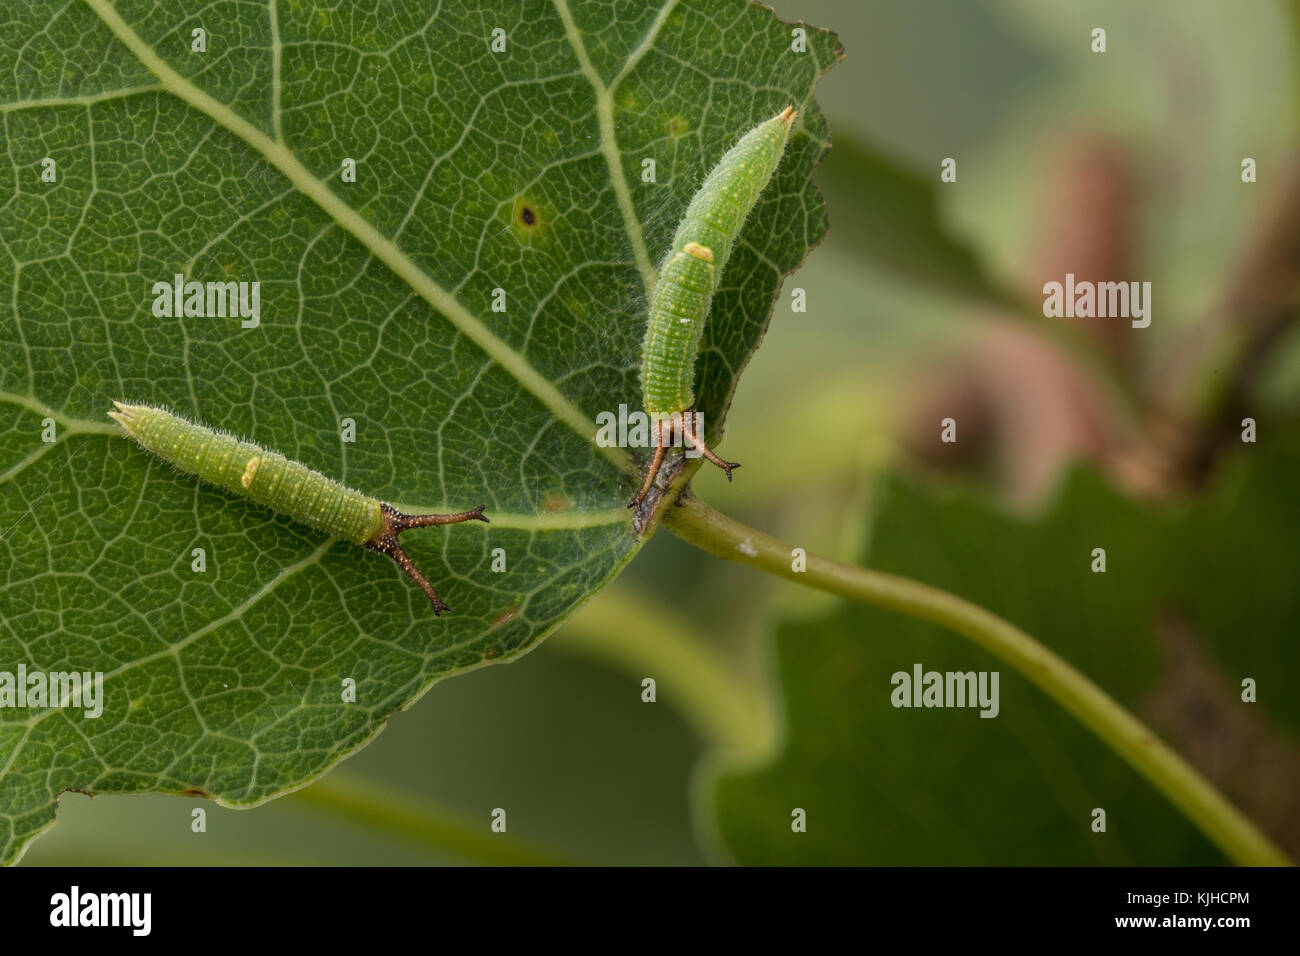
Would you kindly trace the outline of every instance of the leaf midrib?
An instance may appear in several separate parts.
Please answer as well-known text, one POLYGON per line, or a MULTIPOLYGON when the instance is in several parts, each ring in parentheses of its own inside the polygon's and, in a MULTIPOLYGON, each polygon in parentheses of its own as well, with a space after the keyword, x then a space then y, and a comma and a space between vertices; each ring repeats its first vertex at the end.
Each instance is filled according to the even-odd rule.
MULTIPOLYGON (((83 0, 133 56, 159 80, 162 90, 178 97, 257 151, 304 195, 310 199, 507 372, 555 416, 591 444, 594 449, 622 471, 633 472, 636 466, 624 448, 599 446, 594 440, 596 424, 511 346, 498 337, 451 294, 424 271, 397 246, 311 172, 284 143, 273 138, 179 74, 129 26, 108 0, 83 0)), ((606 88, 594 73, 578 38, 569 36, 580 61, 587 63, 583 73, 596 86, 599 108, 609 116, 608 124, 602 114, 602 147, 643 279, 649 261, 619 165, 618 145, 612 139, 612 87, 606 88)), ((649 47, 655 32, 677 1, 669 0, 648 36, 628 62, 632 65, 649 47)), ((555 0, 562 19, 568 17, 566 0, 555 0)), ((278 85, 273 97, 278 101, 278 85)))
POLYGON ((568 0, 552 0, 565 29, 566 38, 577 59, 582 73, 595 92, 597 117, 600 127, 600 149, 605 159, 624 225, 643 283, 647 300, 651 299, 658 274, 650 258, 633 200, 621 167, 622 155, 618 148, 614 120, 613 94, 620 83, 651 47, 660 30, 680 0, 667 0, 643 38, 608 85, 603 82, 591 61, 568 7, 568 0))

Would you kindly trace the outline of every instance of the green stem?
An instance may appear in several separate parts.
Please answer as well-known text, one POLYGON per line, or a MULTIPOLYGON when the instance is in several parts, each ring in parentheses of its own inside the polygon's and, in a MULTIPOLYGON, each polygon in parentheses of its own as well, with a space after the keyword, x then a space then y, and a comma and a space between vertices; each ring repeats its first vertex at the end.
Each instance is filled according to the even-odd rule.
POLYGON ((336 770, 327 777, 291 795, 293 799, 360 825, 398 837, 404 844, 420 846, 439 854, 449 854, 473 863, 512 866, 571 866, 576 862, 527 844, 512 836, 490 832, 486 819, 482 824, 472 825, 426 803, 336 770))
POLYGON ((683 496, 678 507, 669 508, 663 523, 676 535, 708 552, 829 593, 933 622, 968 638, 1019 671, 1097 735, 1170 800, 1230 858, 1244 865, 1290 865, 1288 857, 1187 763, 1112 698, 1072 666, 1019 629, 986 610, 956 596, 913 580, 807 555, 805 572, 792 570, 792 546, 720 514, 696 498, 683 496))

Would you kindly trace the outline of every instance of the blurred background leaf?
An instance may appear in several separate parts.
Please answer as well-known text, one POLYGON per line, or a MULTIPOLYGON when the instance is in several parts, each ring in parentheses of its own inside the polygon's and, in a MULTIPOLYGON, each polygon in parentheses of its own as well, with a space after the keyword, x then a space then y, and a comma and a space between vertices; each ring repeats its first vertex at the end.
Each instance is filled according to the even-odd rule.
MULTIPOLYGON (((1061 708, 988 653, 935 626, 871 608, 848 605, 820 619, 787 620, 776 630, 775 657, 788 720, 787 741, 776 760, 761 769, 724 771, 716 785, 718 827, 729 850, 743 864, 1222 864, 1218 852, 1156 791, 1061 708), (1000 671, 1000 712, 989 720, 974 709, 893 708, 891 674, 925 671, 1000 671), (791 831, 792 809, 807 811, 807 833, 791 831), (1107 832, 1091 832, 1093 807, 1106 810, 1107 832)), ((1275 476, 1300 474, 1300 435, 1286 447, 1247 448, 1237 473, 1218 483, 1208 498, 1175 510, 1144 508, 1125 500, 1085 470, 1072 472, 1048 512, 1030 521, 1013 518, 966 493, 898 481, 889 484, 866 564, 928 582, 980 604, 1034 634, 1200 762, 1219 786, 1295 853, 1299 800, 1293 787, 1282 800, 1273 791, 1300 772, 1300 755, 1282 732, 1294 729, 1297 655, 1288 622, 1300 611, 1293 575, 1300 564, 1300 504, 1275 476), (1240 700, 1242 677, 1259 680, 1267 706, 1240 700), (1090 570, 1096 546, 1106 549, 1106 573, 1090 570)))
POLYGON ((865 261, 874 261, 917 282, 928 283, 992 305, 1018 307, 1014 299, 991 281, 970 244, 952 234, 940 217, 938 165, 925 176, 890 158, 858 138, 850 127, 833 133, 833 150, 818 168, 817 179, 827 197, 829 207, 843 212, 833 220, 840 243, 865 261))

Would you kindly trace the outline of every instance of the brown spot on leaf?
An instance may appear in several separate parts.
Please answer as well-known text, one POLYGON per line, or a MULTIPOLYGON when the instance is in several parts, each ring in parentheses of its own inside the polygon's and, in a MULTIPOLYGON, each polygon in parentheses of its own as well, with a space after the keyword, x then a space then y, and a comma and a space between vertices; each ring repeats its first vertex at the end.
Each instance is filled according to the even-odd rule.
MULTIPOLYGON (((510 621, 515 617, 517 610, 517 605, 512 605, 503 612, 495 619, 491 623, 491 628, 496 628, 510 621)), ((488 656, 486 650, 484 656, 488 656)), ((496 656, 494 653, 492 656, 496 656)))
POLYGON ((570 502, 567 496, 559 492, 547 492, 542 501, 542 506, 544 510, 550 513, 560 513, 568 510, 570 506, 570 502))
POLYGON ((512 204, 510 226, 517 241, 527 245, 542 240, 547 234, 549 225, 555 217, 554 210, 548 207, 545 203, 537 201, 537 197, 526 194, 520 194, 515 197, 512 204))
POLYGON ((182 796, 196 797, 210 799, 210 794, 202 788, 192 787, 182 791, 182 796))

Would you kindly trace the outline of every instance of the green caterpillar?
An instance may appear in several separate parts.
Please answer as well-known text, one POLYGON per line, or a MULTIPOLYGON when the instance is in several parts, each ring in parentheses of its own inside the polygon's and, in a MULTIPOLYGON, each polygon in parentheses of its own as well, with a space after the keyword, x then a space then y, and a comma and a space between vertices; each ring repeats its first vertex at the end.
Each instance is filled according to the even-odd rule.
POLYGON ((737 236, 779 164, 797 113, 789 107, 745 134, 717 163, 692 199, 673 239, 671 250, 660 272, 651 300, 642 350, 641 378, 644 406, 653 423, 654 454, 642 486, 628 507, 638 506, 650 491, 672 439, 673 429, 680 427, 683 439, 698 449, 711 462, 724 470, 729 480, 738 463, 724 462, 708 448, 697 429, 694 402, 695 367, 700 343, 713 297, 737 236))
POLYGON ((422 589, 432 603, 435 616, 450 609, 400 546, 396 536, 412 528, 474 520, 488 521, 482 507, 456 514, 406 515, 387 503, 365 495, 280 454, 226 433, 187 420, 161 408, 115 402, 116 410, 108 413, 139 445, 185 473, 197 477, 228 492, 245 497, 323 533, 358 544, 392 558, 422 589))

